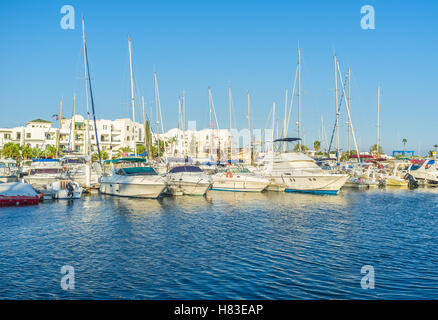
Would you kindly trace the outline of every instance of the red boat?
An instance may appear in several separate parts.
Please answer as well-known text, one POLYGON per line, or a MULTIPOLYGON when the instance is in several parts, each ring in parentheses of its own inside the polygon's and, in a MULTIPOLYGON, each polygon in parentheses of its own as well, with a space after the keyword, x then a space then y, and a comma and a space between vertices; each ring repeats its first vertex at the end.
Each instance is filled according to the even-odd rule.
POLYGON ((14 182, 12 183, 0 183, 0 207, 9 206, 16 206, 37 205, 40 199, 40 195, 35 191, 31 185, 23 183, 14 182))

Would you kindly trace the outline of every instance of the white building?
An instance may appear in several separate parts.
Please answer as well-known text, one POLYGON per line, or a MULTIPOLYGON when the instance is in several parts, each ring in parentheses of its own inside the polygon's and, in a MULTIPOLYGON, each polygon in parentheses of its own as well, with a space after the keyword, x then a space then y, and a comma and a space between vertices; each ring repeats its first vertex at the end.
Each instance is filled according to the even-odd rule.
MULTIPOLYGON (((134 147, 133 138, 137 144, 144 142, 144 130, 143 125, 127 118, 125 119, 107 120, 101 119, 96 121, 97 133, 101 150, 105 150, 111 157, 114 154, 122 147, 134 147)), ((13 128, 0 128, 0 149, 7 143, 11 142, 29 146, 33 148, 39 148, 44 150, 49 145, 53 146, 57 145, 59 122, 53 123, 49 121, 41 119, 38 119, 27 122, 25 126, 13 128)), ((74 118, 74 127, 72 118, 68 119, 64 118, 61 121, 61 126, 59 138, 59 150, 71 150, 76 152, 85 153, 86 147, 86 121, 83 116, 77 114, 74 118)), ((89 138, 91 142, 91 152, 97 151, 94 123, 91 119, 89 122, 89 138)))
MULTIPOLYGON (((216 130, 218 129, 188 130, 183 131, 174 127, 167 132, 158 134, 158 138, 167 142, 166 155, 174 157, 184 157, 186 154, 192 158, 217 159, 219 153, 221 161, 228 160, 230 142, 230 131, 226 129, 216 130)), ((128 118, 112 120, 96 120, 100 149, 106 151, 110 157, 114 156, 121 147, 128 147, 133 150, 134 145, 133 138, 136 145, 145 143, 145 130, 143 125, 128 118)), ((41 119, 37 119, 27 122, 25 126, 13 128, 0 128, 0 150, 7 143, 11 142, 44 150, 48 145, 57 147, 59 120, 53 122, 41 119)), ((86 153, 86 140, 91 142, 91 153, 97 152, 95 128, 92 119, 89 123, 89 140, 87 138, 86 121, 83 116, 77 115, 73 118, 62 118, 59 139, 59 150, 69 150, 81 153, 86 153)), ((232 159, 240 159, 248 161, 249 155, 249 133, 247 129, 239 131, 233 129, 231 145, 232 159)), ((260 141, 260 134, 254 133, 256 141, 260 141)), ((152 139, 155 144, 157 135, 153 134, 152 139)), ((258 143, 253 141, 257 149, 258 143)))

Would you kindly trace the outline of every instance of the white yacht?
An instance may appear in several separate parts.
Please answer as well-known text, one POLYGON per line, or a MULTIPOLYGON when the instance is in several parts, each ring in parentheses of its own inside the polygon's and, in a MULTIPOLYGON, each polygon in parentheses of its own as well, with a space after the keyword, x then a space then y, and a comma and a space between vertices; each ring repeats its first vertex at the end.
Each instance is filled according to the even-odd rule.
POLYGON ((431 185, 438 185, 438 169, 436 164, 436 160, 432 159, 427 159, 420 165, 413 164, 409 167, 408 171, 415 179, 424 184, 431 185))
POLYGON ((26 176, 25 174, 23 177, 24 182, 30 184, 36 188, 45 188, 49 184, 58 180, 63 179, 66 175, 62 167, 59 162, 59 159, 38 159, 33 161, 26 176))
POLYGON ((67 155, 60 159, 61 166, 68 172, 68 177, 83 187, 94 186, 98 185, 101 173, 101 169, 99 163, 92 163, 91 158, 87 155, 67 155))
POLYGON ((166 180, 162 177, 151 167, 145 166, 146 160, 142 158, 121 158, 123 159, 108 160, 104 163, 109 163, 113 166, 110 175, 104 173, 100 181, 100 192, 104 194, 127 197, 150 198, 155 198, 159 197, 167 186, 166 180), (117 169, 114 165, 120 165, 117 169))
MULTIPOLYGON (((349 177, 347 174, 339 174, 333 173, 329 170, 324 170, 316 164, 315 160, 301 152, 276 152, 267 155, 265 158, 265 168, 263 172, 264 176, 270 179, 270 183, 268 190, 278 191, 311 193, 330 194, 337 194, 341 187, 345 184, 349 177)), ((284 138, 273 141, 285 143, 301 140, 298 138, 284 138)))
POLYGON ((18 180, 18 167, 16 161, 11 159, 0 159, 0 182, 8 183, 11 182, 17 182, 18 180))
POLYGON ((168 184, 168 192, 173 195, 205 195, 207 191, 210 187, 213 181, 211 177, 202 171, 198 166, 188 165, 183 165, 172 168, 166 176, 168 184))
POLYGON ((224 170, 212 175, 213 181, 212 190, 225 191, 253 192, 261 192, 267 188, 270 183, 269 179, 266 178, 255 173, 250 172, 247 168, 237 167, 235 168, 231 168, 224 170))

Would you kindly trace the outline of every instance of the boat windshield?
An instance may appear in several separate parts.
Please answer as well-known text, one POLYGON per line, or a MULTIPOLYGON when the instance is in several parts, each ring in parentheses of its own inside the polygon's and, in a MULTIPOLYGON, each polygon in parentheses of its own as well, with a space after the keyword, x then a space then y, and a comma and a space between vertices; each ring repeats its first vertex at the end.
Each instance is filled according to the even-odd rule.
POLYGON ((231 172, 234 173, 252 173, 246 168, 235 168, 231 169, 231 172))
POLYGON ((157 175, 156 171, 153 168, 149 167, 130 167, 128 168, 121 168, 116 171, 116 174, 121 175, 133 176, 148 175, 157 175))
POLYGON ((31 169, 30 173, 31 175, 38 174, 55 174, 62 173, 62 169, 60 168, 42 168, 40 169, 31 169))
POLYGON ((169 173, 173 173, 188 172, 203 172, 199 167, 195 166, 177 166, 179 167, 175 167, 170 170, 169 173))

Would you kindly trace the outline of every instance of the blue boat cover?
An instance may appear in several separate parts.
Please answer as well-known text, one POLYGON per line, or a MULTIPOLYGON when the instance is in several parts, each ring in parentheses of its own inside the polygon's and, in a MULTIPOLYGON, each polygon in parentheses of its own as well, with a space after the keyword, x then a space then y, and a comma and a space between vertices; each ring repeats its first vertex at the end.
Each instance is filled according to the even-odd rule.
POLYGON ((199 167, 195 166, 177 166, 179 167, 175 167, 170 170, 169 173, 189 172, 202 172, 202 171, 199 167))

